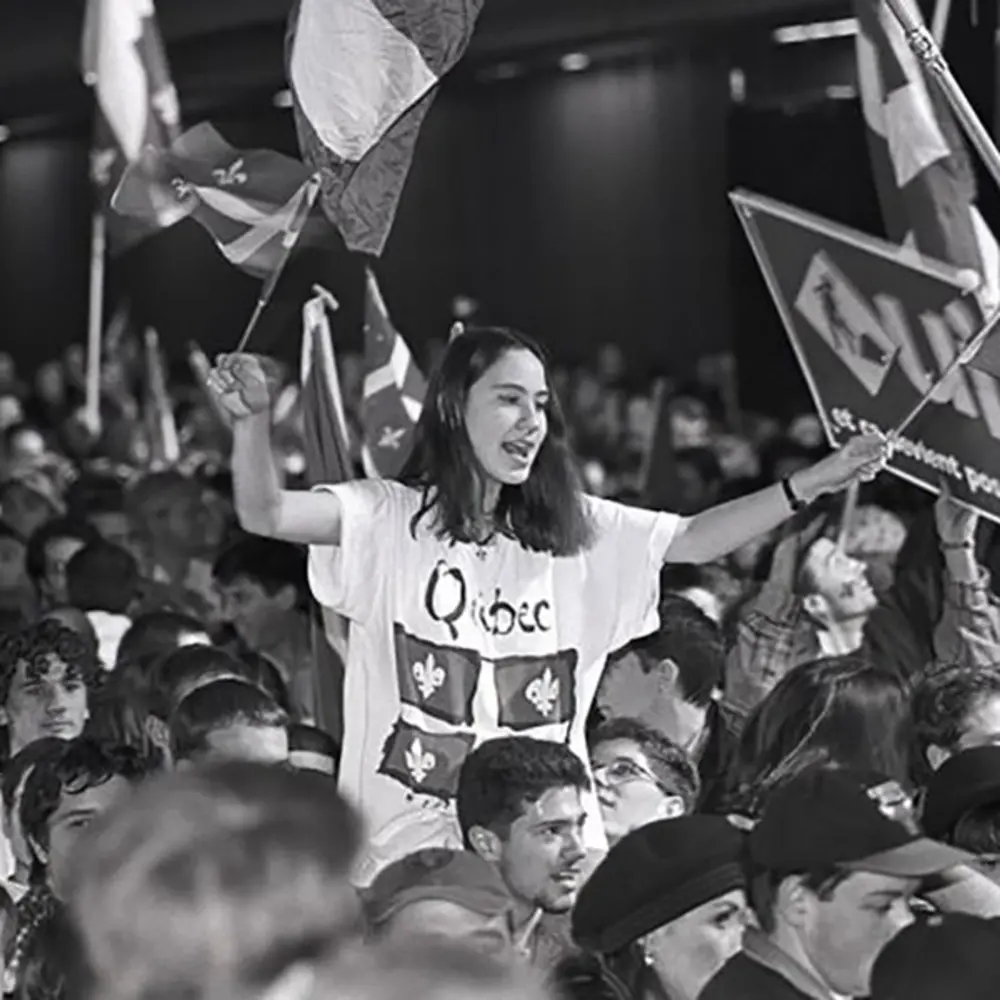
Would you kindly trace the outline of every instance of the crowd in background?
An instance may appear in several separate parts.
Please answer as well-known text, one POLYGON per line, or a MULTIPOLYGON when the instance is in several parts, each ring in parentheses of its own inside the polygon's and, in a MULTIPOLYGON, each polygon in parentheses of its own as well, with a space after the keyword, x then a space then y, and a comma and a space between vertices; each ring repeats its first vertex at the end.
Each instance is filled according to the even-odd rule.
MULTIPOLYGON (((1000 973, 1000 877, 1000 612, 993 586, 1000 549, 974 513, 882 475, 845 516, 842 501, 820 504, 714 566, 667 566, 661 578, 660 628, 608 661, 589 728, 590 763, 611 852, 595 859, 581 846, 581 794, 592 782, 586 766, 564 746, 517 737, 484 742, 463 764, 457 804, 466 850, 424 847, 388 866, 359 894, 347 879, 364 835, 363 820, 335 792, 341 733, 327 723, 314 675, 312 607, 303 550, 240 532, 234 517, 227 426, 194 378, 176 378, 169 387, 180 458, 163 460, 160 421, 143 389, 142 351, 124 338, 103 366, 100 433, 83 418, 83 357, 73 350, 24 378, 0 355, 0 722, 4 729, 0 854, 4 992, 21 998, 112 997, 510 996, 744 1000, 752 997, 985 997, 1000 973), (99 838, 85 833, 101 817, 99 838)), ((591 365, 553 371, 589 491, 635 504, 650 503, 650 463, 669 462, 673 507, 686 514, 776 481, 813 461, 826 450, 819 421, 805 414, 788 423, 738 411, 726 360, 708 360, 693 378, 658 383, 629 371, 618 349, 607 345, 591 365)), ((305 475, 299 391, 286 370, 274 415, 274 447, 291 485, 305 475)), ((363 362, 350 354, 339 359, 350 423, 358 431, 363 362)))

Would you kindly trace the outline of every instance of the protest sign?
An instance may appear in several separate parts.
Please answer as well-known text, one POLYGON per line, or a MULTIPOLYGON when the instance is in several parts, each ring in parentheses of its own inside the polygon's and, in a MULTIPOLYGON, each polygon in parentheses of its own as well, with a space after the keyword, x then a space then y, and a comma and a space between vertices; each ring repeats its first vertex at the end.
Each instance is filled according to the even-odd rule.
MULTIPOLYGON (((916 253, 765 197, 738 190, 731 196, 786 330, 831 444, 837 446, 853 435, 878 430, 888 434, 930 388, 964 344, 982 327, 982 316, 965 279, 957 269, 919 257, 916 253)), ((935 392, 928 407, 898 439, 888 466, 891 472, 935 493, 946 480, 956 498, 1000 523, 1000 382, 984 371, 968 367, 960 370, 935 392)))

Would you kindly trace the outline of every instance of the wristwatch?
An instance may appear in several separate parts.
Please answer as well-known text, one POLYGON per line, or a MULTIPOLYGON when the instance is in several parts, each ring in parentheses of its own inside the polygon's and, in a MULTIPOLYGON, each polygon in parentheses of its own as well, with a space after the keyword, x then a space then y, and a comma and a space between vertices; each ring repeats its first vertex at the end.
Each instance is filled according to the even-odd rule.
POLYGON ((808 503, 796 494, 792 485, 790 477, 785 477, 780 480, 780 484, 791 510, 796 513, 800 512, 808 507, 808 503))

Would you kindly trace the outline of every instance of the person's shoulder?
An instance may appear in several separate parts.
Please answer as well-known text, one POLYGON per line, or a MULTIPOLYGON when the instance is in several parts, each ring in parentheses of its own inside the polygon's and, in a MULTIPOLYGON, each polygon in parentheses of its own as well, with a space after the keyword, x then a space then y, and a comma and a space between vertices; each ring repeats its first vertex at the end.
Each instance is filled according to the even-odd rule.
POLYGON ((699 1000, 797 1000, 804 995, 788 980, 777 972, 758 962, 741 950, 730 958, 707 984, 699 995, 699 1000))
POLYGON ((331 493, 349 502, 353 501, 371 506, 378 506, 408 510, 415 510, 419 505, 422 493, 417 489, 394 480, 377 478, 364 478, 335 483, 318 483, 312 487, 312 492, 331 493))

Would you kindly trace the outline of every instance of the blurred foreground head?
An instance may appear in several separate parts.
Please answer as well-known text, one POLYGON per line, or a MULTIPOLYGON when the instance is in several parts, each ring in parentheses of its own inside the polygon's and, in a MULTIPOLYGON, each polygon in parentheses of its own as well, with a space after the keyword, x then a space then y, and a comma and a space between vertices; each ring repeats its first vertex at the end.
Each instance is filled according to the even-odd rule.
POLYGON ((81 940, 87 997, 105 1000, 158 1000, 169 997, 187 1000, 249 1000, 266 997, 299 998, 316 965, 332 960, 357 935, 360 907, 347 876, 361 838, 360 822, 351 808, 338 796, 332 779, 316 772, 297 772, 249 762, 227 762, 162 776, 147 783, 128 803, 91 829, 77 856, 77 876, 70 888, 70 912, 81 940))

